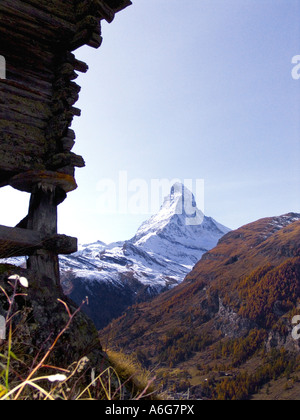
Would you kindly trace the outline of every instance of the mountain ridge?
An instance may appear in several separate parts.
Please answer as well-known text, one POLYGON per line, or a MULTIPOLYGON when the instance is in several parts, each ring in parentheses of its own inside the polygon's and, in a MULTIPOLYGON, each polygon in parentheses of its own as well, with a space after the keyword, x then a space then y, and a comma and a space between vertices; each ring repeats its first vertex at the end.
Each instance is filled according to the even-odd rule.
POLYGON ((183 281, 185 276, 199 260, 205 252, 214 247, 222 236, 231 230, 203 214, 197 207, 194 195, 182 184, 177 183, 171 189, 170 195, 166 197, 158 213, 142 224, 133 238, 127 241, 106 245, 99 241, 86 246, 74 255, 62 257, 60 261, 62 273, 62 285, 66 293, 78 304, 88 295, 90 304, 85 310, 94 321, 97 327, 101 328, 115 317, 119 316, 127 307, 139 302, 151 299, 158 294, 175 286, 183 281), (101 311, 99 311, 99 302, 101 302, 101 311))
POLYGON ((109 346, 115 346, 140 356, 150 368, 158 366, 163 377, 162 386, 169 389, 171 384, 177 389, 177 382, 172 377, 174 369, 183 371, 186 378, 184 391, 195 389, 195 396, 201 398, 244 399, 273 377, 279 378, 290 363, 289 369, 293 372, 298 372, 297 358, 292 355, 299 353, 300 344, 292 338, 292 317, 297 314, 297 306, 300 302, 300 214, 290 213, 279 217, 266 218, 244 226, 225 235, 214 249, 207 252, 186 277, 184 281, 175 288, 162 294, 152 300, 129 308, 123 316, 113 322, 100 333, 103 340, 108 340, 109 346), (230 372, 230 377, 218 379, 220 370, 230 372))

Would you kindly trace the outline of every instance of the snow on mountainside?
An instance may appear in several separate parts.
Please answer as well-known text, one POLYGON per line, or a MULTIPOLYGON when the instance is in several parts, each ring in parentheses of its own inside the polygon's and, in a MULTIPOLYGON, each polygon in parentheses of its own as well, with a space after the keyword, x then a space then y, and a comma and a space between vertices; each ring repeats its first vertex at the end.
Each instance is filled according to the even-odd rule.
MULTIPOLYGON (((93 298, 96 306, 103 311, 103 305, 110 305, 114 299, 122 301, 118 309, 114 307, 114 311, 118 316, 129 306, 139 301, 146 300, 180 283, 206 252, 216 246, 220 238, 230 231, 213 219, 205 216, 197 207, 193 194, 179 182, 172 187, 170 195, 166 197, 160 211, 143 224, 131 240, 106 245, 100 241, 84 246, 74 255, 61 257, 60 262, 63 280, 62 284, 66 293, 78 303, 88 295, 90 299, 90 315, 100 327, 104 323, 96 320, 91 306, 93 298)), ((107 313, 107 320, 113 319, 107 313)))
POLYGON ((191 269, 199 260, 203 254, 217 245, 219 239, 231 230, 216 222, 214 219, 207 217, 198 209, 193 194, 181 184, 175 184, 172 188, 170 195, 166 197, 163 205, 158 213, 141 225, 132 241, 135 246, 149 253, 156 253, 168 260, 173 260, 191 269))
POLYGON ((120 282, 120 274, 134 274, 140 282, 158 290, 170 284, 170 280, 173 284, 181 282, 185 276, 201 258, 204 253, 216 246, 220 238, 231 230, 207 217, 197 208, 193 194, 181 184, 176 184, 172 187, 171 194, 165 200, 159 212, 144 223, 138 230, 134 238, 128 241, 106 245, 100 241, 83 247, 76 254, 61 258, 61 271, 73 270, 88 280, 109 281, 120 282))

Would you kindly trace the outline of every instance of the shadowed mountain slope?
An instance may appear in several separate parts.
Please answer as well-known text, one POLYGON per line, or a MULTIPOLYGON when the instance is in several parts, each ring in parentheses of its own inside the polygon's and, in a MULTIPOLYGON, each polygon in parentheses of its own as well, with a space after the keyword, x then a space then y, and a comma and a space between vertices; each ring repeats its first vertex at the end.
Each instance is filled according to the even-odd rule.
MULTIPOLYGON (((245 226, 224 236, 215 248, 204 255, 201 260, 187 276, 184 282, 172 290, 161 295, 150 302, 134 306, 101 333, 111 344, 142 355, 148 366, 158 365, 167 370, 166 376, 170 375, 174 367, 187 369, 194 385, 200 385, 205 365, 217 367, 220 362, 235 369, 251 358, 259 348, 267 352, 273 349, 292 351, 299 351, 298 342, 292 339, 292 318, 297 312, 296 306, 300 301, 300 215, 292 213, 283 216, 263 219, 245 226), (195 372, 195 366, 199 366, 199 371, 195 372)), ((254 370, 259 368, 265 363, 261 357, 254 366, 254 370)))

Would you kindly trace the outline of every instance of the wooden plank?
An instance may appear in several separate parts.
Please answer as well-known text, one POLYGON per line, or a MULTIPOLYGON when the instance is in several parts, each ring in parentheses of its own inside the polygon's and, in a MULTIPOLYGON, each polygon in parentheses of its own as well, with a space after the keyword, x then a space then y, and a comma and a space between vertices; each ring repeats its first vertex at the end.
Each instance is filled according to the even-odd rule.
POLYGON ((85 73, 87 72, 89 68, 87 64, 79 60, 75 60, 74 66, 75 64, 75 70, 81 72, 81 73, 85 73))
MULTIPOLYGON (((73 177, 59 172, 47 171, 42 170, 42 171, 37 170, 35 171, 29 171, 19 174, 15 176, 10 179, 10 185, 14 188, 21 191, 33 193, 32 192, 36 186, 46 184, 44 185, 62 189, 67 193, 72 191, 76 189, 77 187, 76 181, 73 177)), ((54 231, 49 233, 55 233, 54 231)))
POLYGON ((85 0, 79 0, 77 3, 77 9, 76 7, 77 16, 81 16, 86 15, 89 13, 95 14, 98 18, 103 19, 110 23, 114 20, 115 14, 128 6, 132 4, 130 0, 89 0, 89 3, 85 0))
POLYGON ((40 70, 39 74, 29 74, 31 73, 24 68, 24 72, 20 72, 17 68, 13 68, 12 66, 7 66, 7 77, 10 77, 7 80, 13 81, 24 87, 25 90, 27 86, 27 91, 31 90, 33 93, 42 95, 45 97, 51 98, 53 91, 54 76, 52 79, 49 76, 48 80, 43 80, 43 76, 39 76, 43 73, 43 70, 40 70))
POLYGON ((66 235, 57 234, 48 239, 43 240, 43 249, 50 250, 53 252, 57 254, 65 255, 69 255, 74 253, 77 252, 78 248, 78 242, 77 238, 71 237, 70 237, 66 235))
POLYGON ((103 0, 94 0, 95 6, 98 13, 98 16, 110 23, 114 20, 115 16, 115 11, 110 8, 103 0))
MULTIPOLYGON (((24 117, 28 117, 41 120, 42 121, 47 122, 52 115, 48 105, 45 106, 42 102, 33 101, 8 94, 3 94, 5 95, 0 95, 0 103, 1 109, 6 116, 11 111, 15 113, 20 114, 24 117)), ((45 127, 44 123, 41 128, 45 127)))
POLYGON ((6 79, 7 80, 0 80, 0 90, 1 94, 8 93, 17 97, 19 97, 29 99, 33 101, 37 101, 44 102, 48 104, 48 107, 51 103, 51 99, 52 93, 51 91, 51 95, 43 95, 40 91, 34 90, 31 88, 19 82, 14 81, 6 79))
POLYGON ((68 255, 77 251, 77 239, 63 235, 56 234, 46 238, 40 233, 32 230, 27 229, 7 227, 0 225, 0 258, 5 258, 30 255, 37 249, 42 249, 53 252, 55 254, 68 255))
POLYGON ((41 245, 43 241, 40 233, 29 230, 17 228, 13 228, 0 225, 0 250, 4 246, 9 244, 13 245, 17 245, 21 248, 35 248, 41 245))
POLYGON ((113 9, 115 13, 117 13, 131 5, 133 5, 132 4, 131 0, 105 0, 105 4, 106 2, 108 6, 113 9))
POLYGON ((38 26, 42 29, 46 29, 57 30, 75 32, 76 28, 74 24, 69 22, 65 19, 60 18, 51 13, 40 10, 35 7, 31 5, 26 4, 26 2, 19 0, 14 0, 13 5, 11 0, 1 0, 0 8, 0 12, 6 15, 11 15, 15 18, 19 18, 26 21, 30 22, 38 26))
POLYGON ((36 8, 36 9, 40 9, 49 14, 54 15, 70 22, 75 23, 74 4, 74 0, 58 0, 60 1, 54 0, 26 0, 26 3, 30 4, 36 8))
MULTIPOLYGON (((50 237, 57 234, 57 212, 56 187, 51 183, 42 182, 34 186, 32 191, 29 208, 27 227, 40 232, 44 235, 50 237)), ((58 257, 55 252, 42 249, 35 252, 30 256, 27 262, 27 268, 42 275, 47 276, 49 280, 58 285, 60 278, 58 257)))
POLYGON ((8 122, 24 124, 43 130, 47 129, 47 119, 42 120, 41 116, 39 117, 26 115, 22 110, 13 110, 11 106, 9 106, 1 104, 0 113, 0 120, 4 120, 8 122))
MULTIPOLYGON (((25 41, 27 38, 27 41, 31 39, 33 42, 37 42, 41 45, 45 46, 50 45, 54 46, 59 44, 68 37, 63 34, 57 33, 54 28, 52 28, 45 24, 44 27, 26 20, 21 20, 21 18, 17 21, 18 31, 18 38, 25 41), (43 28, 43 31, 38 29, 43 28)), ((2 22, 1 20, 0 32, 1 40, 7 33, 10 37, 15 33, 16 29, 16 20, 13 15, 9 16, 0 10, 0 15, 6 16, 2 22)), ((69 36, 69 37, 73 37, 73 31, 69 36)))
POLYGON ((48 169, 55 170, 59 170, 59 168, 62 168, 66 166, 71 166, 81 168, 85 167, 85 163, 83 158, 82 157, 71 152, 66 152, 64 153, 60 153, 53 156, 52 156, 46 164, 48 169))

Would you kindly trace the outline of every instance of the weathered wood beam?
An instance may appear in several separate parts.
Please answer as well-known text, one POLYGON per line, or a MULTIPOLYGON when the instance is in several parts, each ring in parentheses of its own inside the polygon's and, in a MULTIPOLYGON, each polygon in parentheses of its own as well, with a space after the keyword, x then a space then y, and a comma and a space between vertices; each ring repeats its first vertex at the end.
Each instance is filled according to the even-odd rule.
POLYGON ((65 174, 57 172, 47 171, 29 171, 18 175, 10 179, 10 185, 14 188, 21 191, 31 193, 36 185, 40 184, 44 184, 60 188, 67 193, 72 191, 76 189, 77 185, 75 180, 72 176, 65 174))
MULTIPOLYGON (((50 237, 57 234, 57 212, 56 187, 51 183, 41 182, 33 185, 29 207, 27 227, 44 235, 50 237)), ((60 281, 59 264, 58 256, 54 251, 41 249, 34 252, 29 258, 27 262, 27 268, 39 275, 44 275, 48 277, 50 281, 59 286, 60 281)))
POLYGON ((69 254, 77 251, 77 239, 57 234, 57 206, 66 198, 67 193, 77 188, 75 177, 75 167, 83 167, 85 163, 82 157, 71 152, 74 145, 75 133, 70 129, 74 116, 80 116, 81 111, 74 106, 78 100, 80 88, 74 81, 78 76, 77 72, 85 72, 89 69, 86 64, 76 59, 72 51, 85 44, 97 49, 101 44, 101 20, 105 19, 110 23, 114 18, 116 13, 131 4, 131 0, 0 0, 0 54, 7 59, 7 80, 0 80, 0 186, 9 185, 19 190, 31 193, 31 197, 28 216, 15 228, 0 226, 0 257, 29 255, 27 266, 39 276, 45 276, 59 286, 59 254, 69 254))
POLYGON ((66 166, 71 166, 80 168, 85 167, 85 162, 83 158, 82 157, 71 152, 66 152, 64 153, 60 153, 52 157, 47 163, 47 168, 54 170, 65 167, 66 166))
POLYGON ((30 230, 8 227, 0 225, 0 257, 5 258, 12 256, 18 256, 27 255, 27 252, 31 253, 35 249, 42 245, 42 238, 39 232, 35 232, 30 230), (13 252, 13 255, 10 255, 11 251, 13 252))
POLYGON ((84 0, 79 0, 77 3, 77 7, 76 11, 78 16, 86 15, 87 13, 91 13, 96 15, 99 19, 105 19, 109 24, 113 21, 116 13, 129 6, 133 3, 129 0, 112 1, 110 0, 91 0, 88 2, 84 0))
POLYGON ((25 98, 34 101, 39 101, 44 103, 51 104, 51 100, 52 92, 50 96, 46 95, 39 91, 33 89, 21 83, 9 80, 0 80, 0 90, 2 95, 7 94, 14 95, 18 97, 25 98))
POLYGON ((86 73, 87 72, 89 68, 87 64, 79 60, 75 60, 74 65, 76 67, 74 67, 76 71, 78 71, 82 73, 86 73))
POLYGON ((132 1, 130 0, 123 0, 116 2, 116 0, 105 0, 105 1, 108 5, 114 9, 115 13, 117 13, 131 5, 132 5, 132 1))
POLYGON ((30 255, 35 251, 39 249, 51 250, 52 252, 63 255, 68 255, 77 251, 77 239, 75 238, 57 234, 47 238, 38 232, 28 229, 7 227, 0 225, 0 257, 5 258, 30 255))
POLYGON ((60 29, 64 34, 67 30, 72 33, 75 33, 76 28, 74 24, 66 20, 53 15, 27 4, 23 1, 19 0, 14 0, 13 5, 10 0, 1 0, 0 11, 7 16, 11 16, 15 19, 17 16, 22 21, 29 22, 33 25, 37 26, 43 25, 43 30, 59 31, 60 29))
POLYGON ((62 0, 54 2, 55 1, 27 0, 25 1, 38 9, 42 10, 52 15, 57 16, 61 18, 70 22, 74 22, 75 20, 73 8, 74 2, 74 0, 62 0))
POLYGON ((94 0, 95 7, 98 13, 98 16, 110 23, 114 20, 115 16, 115 11, 110 8, 104 1, 100 0, 94 0))
POLYGON ((1 119, 15 123, 27 124, 38 129, 45 130, 47 126, 47 119, 43 120, 40 116, 37 116, 34 112, 30 112, 30 109, 22 111, 22 107, 20 105, 18 110, 13 109, 13 106, 1 104, 0 113, 0 119, 1 119))

